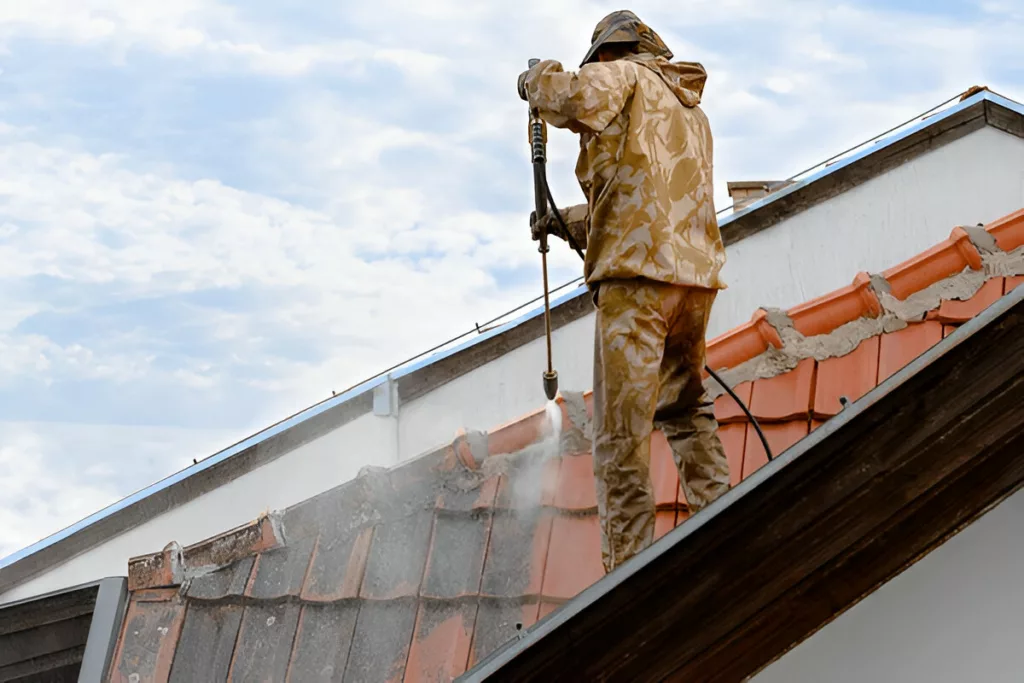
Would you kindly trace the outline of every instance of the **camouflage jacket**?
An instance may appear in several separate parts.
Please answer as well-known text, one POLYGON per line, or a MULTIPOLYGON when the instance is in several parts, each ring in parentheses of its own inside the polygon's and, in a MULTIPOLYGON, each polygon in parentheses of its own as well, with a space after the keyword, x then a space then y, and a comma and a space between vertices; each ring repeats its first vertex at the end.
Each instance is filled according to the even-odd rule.
POLYGON ((666 283, 724 290, 725 286, 719 275, 726 258, 715 215, 712 176, 712 139, 709 124, 699 104, 707 74, 701 65, 641 54, 614 61, 585 64, 578 73, 565 72, 558 61, 543 61, 531 69, 525 80, 529 101, 549 124, 581 134, 581 149, 575 172, 588 202, 585 278, 591 286, 604 279, 643 277, 666 283))

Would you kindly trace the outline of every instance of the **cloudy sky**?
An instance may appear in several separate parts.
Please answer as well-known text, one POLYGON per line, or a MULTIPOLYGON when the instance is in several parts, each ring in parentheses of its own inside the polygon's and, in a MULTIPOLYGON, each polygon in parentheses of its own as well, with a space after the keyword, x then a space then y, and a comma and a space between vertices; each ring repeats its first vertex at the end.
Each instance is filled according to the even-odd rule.
MULTIPOLYGON (((0 0, 0 557, 26 545, 275 421, 539 294, 539 264, 525 221, 532 202, 523 105, 515 94, 515 79, 529 57, 551 57, 576 66, 597 20, 620 6, 582 0, 521 0, 517 2, 242 0, 0 0)), ((836 4, 797 0, 651 0, 632 7, 661 34, 680 59, 701 61, 710 72, 704 103, 716 137, 717 202, 727 207, 726 180, 784 178, 981 82, 1011 97, 1024 97, 1020 36, 1024 34, 1024 1, 869 0, 836 4)), ((582 199, 571 175, 577 142, 565 132, 555 132, 550 149, 553 191, 564 205, 582 199)), ((554 256, 555 283, 579 275, 577 258, 563 248, 554 256)))

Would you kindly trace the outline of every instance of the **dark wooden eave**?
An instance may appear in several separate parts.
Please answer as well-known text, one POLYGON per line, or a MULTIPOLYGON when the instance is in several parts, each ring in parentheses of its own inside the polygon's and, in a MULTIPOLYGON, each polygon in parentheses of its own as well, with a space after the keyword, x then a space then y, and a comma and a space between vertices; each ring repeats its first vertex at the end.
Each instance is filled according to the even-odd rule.
POLYGON ((111 577, 94 582, 5 605, 0 610, 0 683, 52 683, 76 681, 83 683, 99 683, 104 680, 123 615, 127 591, 126 580, 122 577, 111 577))
POLYGON ((755 673, 1021 487, 1024 474, 1024 292, 1022 285, 717 501, 485 661, 459 680, 530 681, 741 681, 755 673))

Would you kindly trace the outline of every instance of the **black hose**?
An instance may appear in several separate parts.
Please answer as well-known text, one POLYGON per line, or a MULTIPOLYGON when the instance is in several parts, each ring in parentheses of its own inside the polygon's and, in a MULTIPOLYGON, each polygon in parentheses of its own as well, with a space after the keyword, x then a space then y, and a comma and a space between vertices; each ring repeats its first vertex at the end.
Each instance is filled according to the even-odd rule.
POLYGON ((729 385, 725 383, 717 373, 712 370, 709 366, 705 365, 705 369, 725 390, 739 405, 749 418, 759 437, 769 461, 773 461, 773 456, 767 440, 758 422, 744 403, 740 399, 729 385))
MULTIPOLYGON (((768 461, 773 461, 773 456, 771 449, 760 425, 747 406, 737 395, 730 386, 723 381, 720 376, 705 364, 705 369, 723 388, 736 402, 746 414, 759 437, 765 451, 768 461)), ((568 243, 577 253, 581 259, 586 260, 580 247, 573 238, 555 203, 545 175, 544 185, 548 201, 554 214, 564 233, 568 243)))
POLYGON ((546 181, 546 176, 544 185, 548 201, 550 205, 551 209, 562 229, 569 245, 574 249, 581 259, 585 261, 585 256, 580 246, 576 243, 569 230, 554 201, 549 185, 546 181))

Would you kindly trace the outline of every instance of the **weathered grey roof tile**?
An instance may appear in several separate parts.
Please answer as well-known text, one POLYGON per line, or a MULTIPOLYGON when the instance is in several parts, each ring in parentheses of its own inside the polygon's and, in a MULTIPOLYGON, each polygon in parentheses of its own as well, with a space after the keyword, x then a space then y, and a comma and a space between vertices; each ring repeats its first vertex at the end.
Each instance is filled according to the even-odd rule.
POLYGON ((490 514, 447 514, 439 512, 436 519, 427 570, 422 589, 423 596, 438 598, 451 598, 478 595, 484 559, 490 528, 490 514))
POLYGON ((244 609, 239 605, 215 605, 199 603, 190 603, 187 609, 185 619, 169 679, 171 683, 194 683, 198 681, 224 681, 227 677, 244 609))
POLYGON ((274 599, 286 596, 297 596, 301 591, 310 560, 314 539, 306 537, 296 540, 281 548, 265 551, 258 556, 252 581, 248 591, 249 596, 260 599, 274 599))
POLYGON ((186 592, 186 596, 191 599, 214 600, 220 599, 230 596, 240 596, 244 594, 250 576, 254 561, 253 557, 248 557, 215 571, 192 578, 189 583, 186 592))
POLYGON ((357 602, 321 605, 307 605, 303 606, 287 681, 297 683, 327 681, 341 681, 345 672, 359 608, 357 602))
POLYGON ((389 524, 378 525, 375 530, 360 594, 363 598, 380 599, 417 596, 419 590, 431 535, 433 516, 432 512, 420 511, 389 524))
POLYGON ((379 602, 364 601, 360 608, 344 678, 345 683, 379 683, 383 681, 400 680, 406 663, 417 612, 417 601, 412 599, 379 602))
POLYGON ((240 683, 254 681, 284 681, 287 672, 300 609, 300 605, 287 603, 268 604, 262 603, 245 607, 240 630, 228 680, 240 683))

